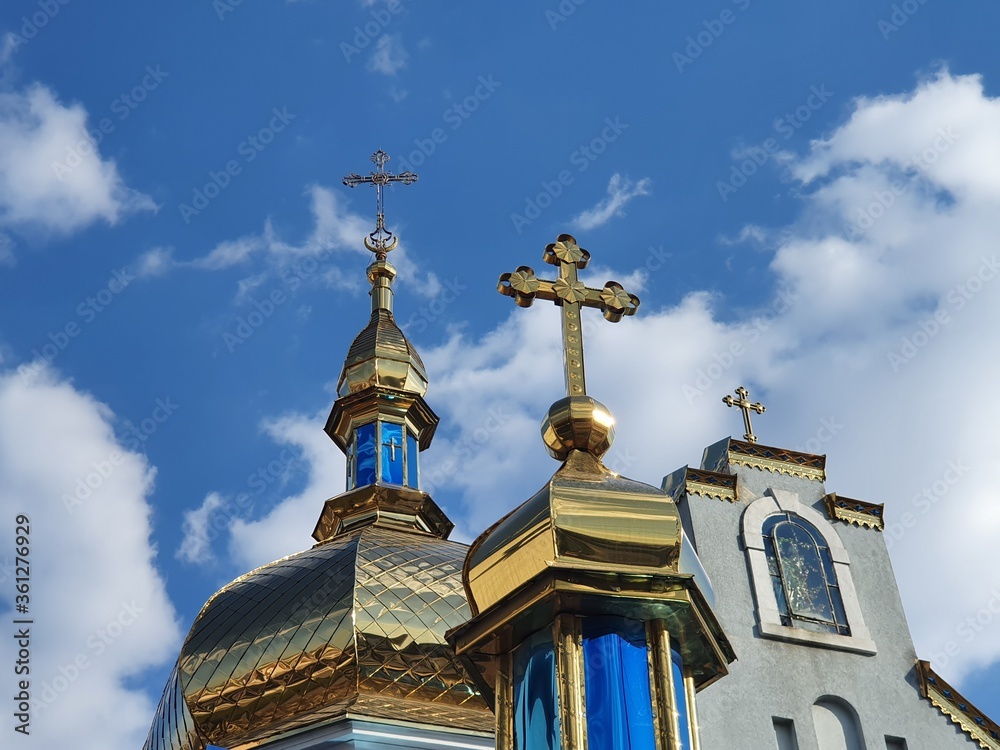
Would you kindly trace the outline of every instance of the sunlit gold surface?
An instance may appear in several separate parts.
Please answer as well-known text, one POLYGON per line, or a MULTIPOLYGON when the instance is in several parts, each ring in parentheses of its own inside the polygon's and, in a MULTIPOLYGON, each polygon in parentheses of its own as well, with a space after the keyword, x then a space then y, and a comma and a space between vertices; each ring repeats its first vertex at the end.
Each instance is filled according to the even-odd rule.
POLYGON ((428 494, 416 489, 378 484, 366 485, 327 500, 313 533, 313 538, 319 542, 327 541, 337 535, 364 525, 377 522, 382 526, 427 532, 443 539, 447 538, 454 526, 444 513, 428 494))
MULTIPOLYGON (((466 547, 430 535, 387 529, 376 525, 336 537, 329 542, 262 567, 224 587, 203 608, 185 642, 178 665, 179 682, 191 718, 204 740, 222 746, 254 746, 276 735, 354 715, 406 720, 443 709, 451 726, 484 731, 492 729, 493 718, 444 639, 444 632, 466 620, 468 612, 459 576, 466 547)), ((163 725, 177 725, 184 715, 171 700, 161 705, 152 735, 163 733, 163 725)), ((201 747, 169 744, 146 746, 169 748, 201 747)))
POLYGON ((468 553, 463 574, 474 619, 448 634, 458 654, 474 660, 485 684, 496 684, 498 660, 513 645, 549 624, 560 611, 583 615, 615 615, 643 622, 664 619, 700 688, 723 676, 735 656, 706 598, 712 591, 701 592, 695 570, 681 566, 682 533, 678 510, 669 496, 653 487, 615 475, 590 454, 575 450, 544 488, 478 538, 468 553))
POLYGON ((471 547, 465 567, 466 580, 474 614, 488 609, 526 582, 553 566, 602 569, 609 565, 639 572, 675 571, 680 551, 681 531, 679 514, 673 502, 658 489, 617 476, 588 454, 577 451, 537 494, 482 535, 471 547))
POLYGON ((560 276, 554 281, 537 278, 533 269, 527 266, 520 266, 514 272, 502 274, 498 283, 499 292, 514 299, 519 307, 530 307, 536 298, 553 302, 562 308, 562 328, 566 390, 568 396, 580 396, 586 394, 582 328, 580 313, 580 307, 591 307, 600 309, 608 321, 619 322, 623 316, 634 315, 640 303, 638 297, 625 291, 618 282, 608 281, 602 289, 587 288, 578 278, 578 270, 585 269, 590 259, 590 253, 579 246, 575 238, 568 234, 560 234, 556 241, 545 248, 543 258, 546 263, 558 266, 560 276))
POLYGON ((392 312, 382 307, 373 310, 369 324, 359 333, 349 349, 338 385, 338 393, 342 396, 367 388, 378 387, 394 388, 421 395, 426 393, 428 382, 425 368, 415 349, 407 340, 395 322, 392 312))
POLYGON ((835 493, 830 493, 824 497, 824 501, 828 515, 832 519, 842 520, 852 524, 882 531, 884 530, 884 505, 865 502, 845 497, 840 497, 835 493))
POLYGON ((921 694, 958 726, 985 750, 1000 750, 1000 726, 980 711, 934 671, 928 662, 919 659, 917 663, 917 675, 921 694))
POLYGON ((569 613, 556 614, 553 629, 553 640, 555 651, 558 707, 561 746, 562 750, 574 750, 587 747, 585 681, 583 651, 582 620, 569 613))
POLYGON ((614 419, 607 408, 589 396, 571 396, 559 400, 552 405, 542 424, 541 430, 543 441, 549 454, 559 460, 565 460, 572 450, 577 450, 586 452, 598 457, 602 456, 610 449, 614 439, 614 419))

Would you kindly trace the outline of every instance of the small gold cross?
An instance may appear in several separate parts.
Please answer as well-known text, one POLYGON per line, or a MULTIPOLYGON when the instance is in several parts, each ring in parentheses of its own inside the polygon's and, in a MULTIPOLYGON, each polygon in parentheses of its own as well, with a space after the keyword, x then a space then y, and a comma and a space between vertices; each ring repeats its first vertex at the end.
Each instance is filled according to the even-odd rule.
POLYGON ((763 414, 766 410, 766 407, 760 403, 751 403, 749 400, 749 391, 740 385, 735 392, 739 398, 735 399, 729 395, 725 396, 722 400, 730 407, 737 406, 743 413, 746 430, 744 437, 749 443, 757 443, 757 438, 753 432, 751 422, 750 413, 751 409, 759 414, 763 414))
POLYGON ((498 284, 498 292, 513 298, 518 306, 530 307, 536 298, 551 301, 562 308, 562 330, 567 396, 586 395, 580 307, 600 308, 606 319, 612 322, 619 322, 623 316, 634 315, 639 305, 639 298, 625 291, 618 282, 608 280, 602 289, 587 288, 578 278, 578 270, 586 268, 591 255, 578 245, 575 238, 567 234, 560 234, 556 241, 545 248, 543 258, 545 262, 559 267, 559 278, 554 281, 538 279, 533 269, 527 266, 520 266, 514 272, 502 274, 498 284))

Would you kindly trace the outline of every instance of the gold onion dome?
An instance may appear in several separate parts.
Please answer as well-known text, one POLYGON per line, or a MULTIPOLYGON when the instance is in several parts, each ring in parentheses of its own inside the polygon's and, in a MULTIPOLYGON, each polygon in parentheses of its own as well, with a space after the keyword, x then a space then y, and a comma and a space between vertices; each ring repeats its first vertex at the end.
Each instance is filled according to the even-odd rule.
MULTIPOLYGON (((209 743, 233 750, 256 747, 293 733, 305 732, 346 718, 490 732, 494 726, 491 712, 444 636, 470 616, 461 576, 467 546, 446 540, 454 526, 429 495, 419 488, 418 453, 429 446, 438 418, 422 399, 428 385, 424 365, 393 319, 391 285, 397 272, 385 258, 396 242, 384 227, 380 196, 378 227, 364 244, 376 254, 367 274, 372 286, 372 319, 351 344, 340 378, 337 399, 324 429, 347 456, 347 491, 326 501, 313 533, 317 545, 252 571, 222 588, 204 605, 187 637, 165 691, 144 749, 149 750, 204 750, 209 743)), ((381 169, 388 157, 377 151, 373 184, 380 188, 388 174, 381 169)))

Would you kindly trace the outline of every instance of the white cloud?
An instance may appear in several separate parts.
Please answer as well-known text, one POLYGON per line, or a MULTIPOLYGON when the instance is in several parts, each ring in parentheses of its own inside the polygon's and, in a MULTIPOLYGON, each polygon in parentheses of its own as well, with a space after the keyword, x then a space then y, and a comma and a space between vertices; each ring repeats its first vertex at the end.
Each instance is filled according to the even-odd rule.
POLYGON ((218 493, 214 492, 208 494, 198 508, 184 512, 183 523, 184 538, 174 556, 185 562, 195 564, 204 564, 215 560, 216 556, 211 544, 228 528, 230 520, 218 512, 224 508, 225 501, 218 493))
POLYGON ((408 55, 404 48, 399 34, 383 34, 376 43, 375 48, 368 62, 368 69, 389 76, 393 76, 407 65, 408 55))
MULTIPOLYGON (((31 739, 39 747, 72 747, 87 750, 141 746, 159 696, 150 696, 132 685, 145 669, 162 665, 174 656, 181 642, 176 616, 155 566, 155 551, 150 542, 150 496, 155 472, 142 455, 131 452, 115 439, 111 410, 41 366, 0 373, 0 531, 9 546, 0 552, 1 578, 10 577, 16 516, 26 514, 30 519, 31 695, 35 702, 32 712, 31 739)), ((10 623, 15 590, 9 581, 0 588, 0 609, 10 623)), ((11 666, 18 656, 14 638, 0 639, 0 661, 11 666)), ((12 733, 11 716, 4 731, 12 733)))
POLYGON ((635 198, 641 196, 650 195, 651 178, 644 178, 635 183, 628 179, 616 173, 611 177, 607 187, 607 197, 602 200, 592 207, 583 211, 572 220, 573 225, 584 230, 594 229, 607 223, 613 218, 623 216, 625 206, 635 198))
POLYGON ((113 160, 103 160, 87 133, 87 112, 78 104, 67 106, 60 104, 50 89, 37 84, 21 92, 0 93, 0 226, 24 228, 50 233, 67 234, 101 220, 114 225, 130 212, 157 209, 151 198, 126 187, 113 160))
MULTIPOLYGON (((238 281, 237 302, 273 276, 277 276, 292 290, 308 284, 316 284, 341 290, 359 292, 367 287, 364 274, 357 271, 356 257, 372 257, 362 241, 374 227, 374 216, 363 216, 348 209, 339 193, 315 184, 308 189, 314 225, 311 232, 301 243, 292 243, 278 235, 269 219, 265 221, 263 231, 220 243, 205 255, 188 260, 176 260, 173 249, 157 247, 145 252, 136 259, 134 274, 143 278, 162 276, 178 269, 217 271, 251 267, 253 274, 238 281), (351 257, 349 271, 330 261, 343 253, 351 257)), ((396 286, 412 285, 414 292, 426 295, 427 288, 440 289, 440 284, 430 275, 424 274, 408 256, 404 241, 400 241, 390 258, 401 276, 396 286)))
POLYGON ((326 499, 345 490, 345 461, 342 453, 323 431, 326 417, 324 413, 311 417, 299 414, 287 415, 265 424, 264 429, 282 450, 276 453, 277 461, 287 463, 287 448, 293 446, 297 467, 307 472, 306 486, 298 493, 280 500, 264 517, 252 520, 235 517, 230 527, 229 557, 243 570, 253 568, 284 556, 307 548, 315 542, 310 537, 326 499))

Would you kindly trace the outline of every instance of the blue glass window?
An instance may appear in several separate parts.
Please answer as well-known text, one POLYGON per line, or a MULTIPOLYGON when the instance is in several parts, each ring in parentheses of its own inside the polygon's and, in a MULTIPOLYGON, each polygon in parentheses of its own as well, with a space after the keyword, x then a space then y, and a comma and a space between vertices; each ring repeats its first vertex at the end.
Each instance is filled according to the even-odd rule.
POLYGON ((687 705, 687 694, 685 688, 682 659, 679 653, 671 651, 672 671, 675 696, 675 704, 678 714, 678 719, 680 739, 681 750, 690 750, 691 744, 689 713, 687 705))
POLYGON ((803 519, 788 512, 767 517, 762 528, 766 557, 782 624, 815 631, 850 635, 842 598, 830 552, 818 530, 803 519))
POLYGON ((412 432, 407 431, 407 445, 406 450, 407 472, 407 479, 406 484, 410 487, 415 488, 419 488, 418 471, 418 445, 416 437, 412 432))
POLYGON ((376 425, 374 422, 357 427, 355 439, 356 443, 356 486, 363 486, 375 483, 376 479, 376 425))
POLYGON ((583 644, 588 746, 595 748, 613 748, 617 750, 655 750, 656 746, 652 715, 652 707, 645 627, 643 623, 611 617, 590 617, 583 621, 583 644))
POLYGON ((557 693, 555 657, 551 632, 542 631, 522 643, 514 653, 514 750, 559 750, 560 740, 557 707, 557 693))
POLYGON ((381 422, 381 466, 380 477, 382 481, 398 485, 403 485, 404 448, 403 437, 403 426, 397 423, 381 422))

